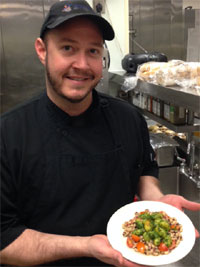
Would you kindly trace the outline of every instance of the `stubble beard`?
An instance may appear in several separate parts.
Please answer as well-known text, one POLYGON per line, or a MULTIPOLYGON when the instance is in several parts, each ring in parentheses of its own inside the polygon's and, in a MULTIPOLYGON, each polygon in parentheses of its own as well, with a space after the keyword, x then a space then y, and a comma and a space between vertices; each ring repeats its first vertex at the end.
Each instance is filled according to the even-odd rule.
POLYGON ((71 103, 79 103, 81 102, 89 95, 93 88, 95 88, 99 82, 99 81, 91 87, 88 91, 83 97, 75 99, 73 98, 68 97, 62 93, 60 89, 61 85, 60 86, 56 79, 57 78, 54 78, 50 71, 48 61, 48 59, 46 59, 46 73, 47 81, 49 85, 55 94, 58 95, 64 99, 70 102, 71 103))

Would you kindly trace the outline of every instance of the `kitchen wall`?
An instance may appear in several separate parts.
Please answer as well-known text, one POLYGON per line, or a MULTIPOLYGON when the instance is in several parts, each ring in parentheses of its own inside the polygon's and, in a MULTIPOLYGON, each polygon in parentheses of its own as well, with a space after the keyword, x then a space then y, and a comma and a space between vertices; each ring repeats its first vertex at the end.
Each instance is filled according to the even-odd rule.
POLYGON ((200 61, 200 0, 129 0, 129 15, 130 35, 130 52, 135 53, 143 53, 145 49, 149 52, 155 52, 153 51, 161 52, 167 55, 168 59, 180 59, 190 61, 200 61))
MULTIPOLYGON (((116 72, 114 73, 120 72, 123 70, 121 66, 121 61, 126 54, 129 53, 129 19, 128 15, 129 11, 129 1, 127 0, 105 0, 105 14, 102 14, 102 17, 106 18, 111 24, 113 26, 115 33, 115 39, 112 41, 107 41, 106 43, 108 47, 110 54, 111 59, 109 71, 112 72, 116 72)), ((87 0, 88 3, 92 6, 93 6, 93 0, 87 0)))

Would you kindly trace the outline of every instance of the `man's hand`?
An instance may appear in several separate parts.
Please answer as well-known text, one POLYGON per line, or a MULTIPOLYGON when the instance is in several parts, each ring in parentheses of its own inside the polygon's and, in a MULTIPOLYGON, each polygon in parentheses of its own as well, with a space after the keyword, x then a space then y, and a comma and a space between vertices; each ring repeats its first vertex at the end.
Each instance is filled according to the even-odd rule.
POLYGON ((124 258, 120 252, 112 248, 106 236, 104 235, 95 235, 91 237, 88 242, 88 249, 90 253, 90 256, 94 257, 98 259, 103 262, 119 267, 137 267, 142 266, 144 265, 139 265, 135 263, 129 261, 124 258))
MULTIPOLYGON (((158 201, 160 201, 171 205, 176 207, 182 211, 184 211, 184 209, 186 209, 194 211, 200 211, 200 203, 190 201, 181 196, 177 195, 169 194, 170 195, 166 195, 158 199, 158 201)), ((199 238, 200 236, 199 232, 196 229, 196 238, 199 238)))

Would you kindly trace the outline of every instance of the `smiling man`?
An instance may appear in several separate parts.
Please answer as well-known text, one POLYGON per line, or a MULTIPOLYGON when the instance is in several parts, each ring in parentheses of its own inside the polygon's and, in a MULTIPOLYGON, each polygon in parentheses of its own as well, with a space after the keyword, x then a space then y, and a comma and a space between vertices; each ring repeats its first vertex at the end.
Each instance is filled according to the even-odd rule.
POLYGON ((106 227, 109 219, 114 212, 125 204, 132 202, 136 193, 143 200, 151 200, 162 201, 176 206, 181 209, 186 208, 194 210, 200 209, 200 204, 190 202, 179 196, 173 195, 164 196, 160 190, 158 180, 158 169, 153 150, 150 145, 147 125, 142 115, 132 106, 126 102, 97 92, 95 88, 102 76, 102 58, 104 41, 114 39, 114 32, 110 24, 104 19, 95 13, 85 0, 60 1, 52 6, 42 26, 40 36, 35 43, 36 52, 45 69, 46 83, 46 91, 39 96, 3 115, 1 119, 1 252, 1 263, 9 265, 22 266, 44 265, 51 266, 113 266, 134 267, 138 265, 123 258, 122 254, 111 247, 106 236, 106 227))
POLYGON ((36 41, 35 46, 39 57, 46 70, 46 75, 47 93, 50 99, 58 106, 69 114, 72 115, 78 115, 87 109, 90 105, 92 101, 92 90, 98 83, 102 76, 102 64, 103 42, 102 35, 97 25, 89 19, 84 17, 79 17, 66 22, 57 28, 52 30, 44 37, 44 41, 39 38, 36 41), (77 114, 71 114, 68 106, 72 105, 77 108, 77 114))

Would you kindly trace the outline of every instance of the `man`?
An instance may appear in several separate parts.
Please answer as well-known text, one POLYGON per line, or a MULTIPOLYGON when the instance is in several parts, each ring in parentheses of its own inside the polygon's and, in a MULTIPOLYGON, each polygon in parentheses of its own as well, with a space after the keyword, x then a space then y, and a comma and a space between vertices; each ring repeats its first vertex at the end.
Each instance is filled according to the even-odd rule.
POLYGON ((97 93, 94 88, 102 77, 102 57, 104 40, 111 40, 115 37, 113 30, 109 23, 97 15, 84 0, 78 1, 62 1, 53 5, 42 27, 40 36, 35 43, 36 51, 41 62, 45 66, 46 80, 46 93, 2 116, 1 187, 2 192, 1 225, 2 232, 1 249, 1 260, 3 264, 24 266, 41 265, 45 264, 49 266, 105 266, 109 264, 116 266, 139 266, 121 257, 121 253, 111 247, 106 236, 106 226, 110 217, 118 208, 132 201, 136 192, 142 200, 157 200, 173 204, 179 208, 200 209, 200 205, 186 200, 181 197, 172 195, 164 196, 159 188, 157 177, 158 170, 149 141, 148 132, 144 118, 128 103, 97 93))

